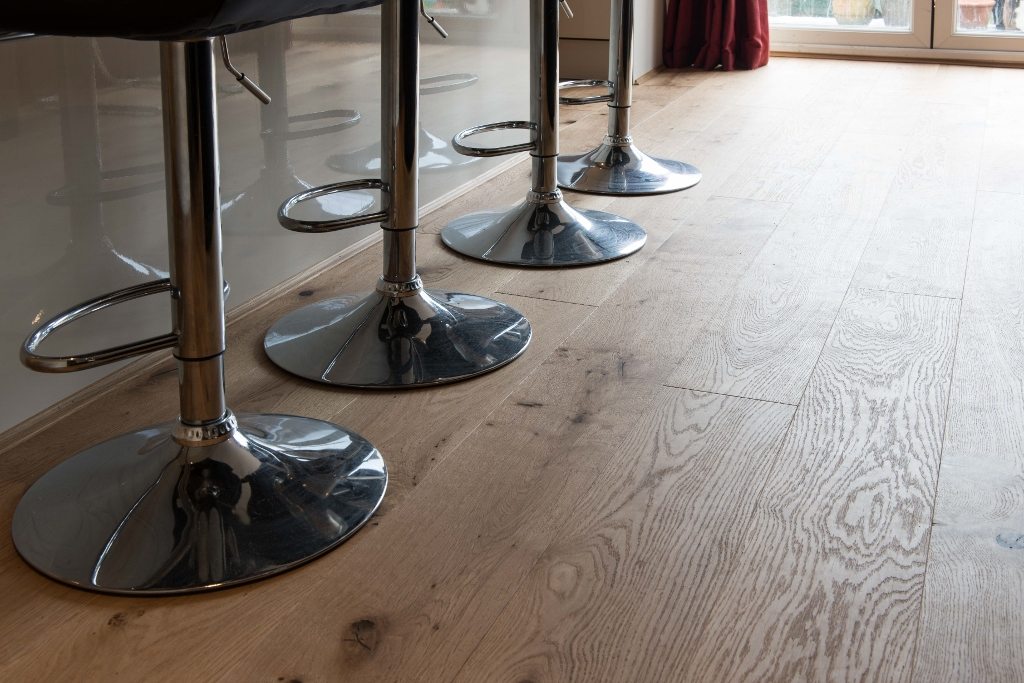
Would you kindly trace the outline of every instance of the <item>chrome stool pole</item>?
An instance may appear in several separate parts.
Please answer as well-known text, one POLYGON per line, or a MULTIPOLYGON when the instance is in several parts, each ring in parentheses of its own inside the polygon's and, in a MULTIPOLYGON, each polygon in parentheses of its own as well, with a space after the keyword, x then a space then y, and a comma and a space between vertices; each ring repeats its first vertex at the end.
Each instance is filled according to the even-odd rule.
POLYGON ((415 248, 418 223, 419 63, 419 7, 409 0, 384 0, 382 12, 382 131, 384 167, 381 179, 356 180, 325 186, 295 196, 283 203, 278 217, 284 227, 300 232, 326 232, 381 221, 384 253, 383 275, 372 293, 319 302, 295 311, 275 323, 265 337, 265 350, 272 361, 293 374, 328 384, 372 388, 416 387, 445 383, 476 376, 511 362, 523 352, 531 339, 531 326, 521 314, 505 304, 478 296, 425 289, 417 273, 415 248), (303 202, 334 193, 366 188, 383 190, 385 209, 381 212, 327 221, 303 221, 291 217, 292 210, 303 202))
POLYGON ((525 201, 512 209, 480 212, 457 219, 444 228, 441 235, 445 244, 456 251, 471 257, 493 262, 521 266, 566 266, 594 264, 624 257, 639 250, 647 240, 645 231, 634 223, 611 213, 574 209, 565 201, 556 181, 559 139, 558 126, 558 76, 559 0, 531 0, 531 122, 508 122, 475 127, 458 134, 452 142, 460 152, 475 156, 490 156, 528 150, 533 158, 532 188, 525 201), (533 131, 533 142, 490 149, 465 146, 464 141, 474 134, 509 128, 526 128, 533 131))
POLYGON ((562 84, 563 89, 601 85, 609 87, 610 94, 596 97, 562 98, 561 103, 570 105, 601 101, 608 101, 608 133, 601 145, 586 154, 560 156, 558 160, 558 184, 562 188, 578 192, 611 195, 643 195, 667 193, 688 189, 699 183, 702 176, 698 169, 686 163, 647 156, 635 146, 629 131, 633 81, 634 0, 612 0, 610 43, 610 81, 569 81, 562 84))
POLYGON ((169 236, 172 268, 170 278, 128 288, 87 302, 47 322, 24 343, 21 359, 32 370, 67 372, 106 364, 158 349, 172 348, 178 361, 180 416, 178 421, 125 434, 81 452, 45 474, 24 495, 13 516, 13 539, 18 551, 32 566, 50 577, 83 588, 112 593, 153 594, 185 593, 227 586, 279 573, 332 549, 364 524, 380 504, 388 478, 379 452, 361 437, 324 421, 283 415, 234 416, 227 407, 224 390, 225 341, 213 41, 162 43, 161 51, 169 236), (36 349, 52 332, 75 320, 120 302, 169 291, 173 302, 173 333, 97 352, 72 356, 41 356, 36 349))

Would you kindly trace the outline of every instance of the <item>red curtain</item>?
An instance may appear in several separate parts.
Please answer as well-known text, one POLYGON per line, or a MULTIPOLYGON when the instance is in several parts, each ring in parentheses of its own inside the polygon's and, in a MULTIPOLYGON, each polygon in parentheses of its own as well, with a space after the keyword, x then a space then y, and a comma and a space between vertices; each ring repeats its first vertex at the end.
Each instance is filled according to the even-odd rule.
POLYGON ((713 69, 720 66, 726 70, 758 68, 767 64, 769 56, 769 33, 767 0, 669 0, 665 26, 663 54, 665 66, 676 68, 694 66, 704 69, 713 69))

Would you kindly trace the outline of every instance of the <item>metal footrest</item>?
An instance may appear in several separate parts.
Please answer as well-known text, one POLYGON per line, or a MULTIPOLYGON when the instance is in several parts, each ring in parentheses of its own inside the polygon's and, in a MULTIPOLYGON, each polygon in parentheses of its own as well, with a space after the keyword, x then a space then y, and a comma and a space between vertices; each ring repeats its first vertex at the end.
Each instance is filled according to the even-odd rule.
POLYGON ((614 97, 613 91, 614 85, 611 81, 606 80, 586 79, 570 80, 560 82, 559 87, 559 91, 583 88, 598 87, 604 87, 609 89, 609 92, 605 94, 579 97, 568 97, 560 96, 559 99, 560 104, 571 106, 602 102, 612 102, 614 97))
POLYGON ((384 210, 377 212, 326 220, 302 220, 291 217, 290 212, 301 203, 336 193, 360 190, 380 190, 387 192, 386 184, 381 179, 364 179, 319 186, 294 195, 282 203, 278 211, 278 222, 286 229, 303 233, 326 233, 360 226, 368 224, 384 222, 388 217, 388 212, 384 210))
POLYGON ((173 287, 169 279, 162 279, 122 289, 91 299, 56 316, 39 327, 23 344, 20 355, 22 364, 35 371, 55 373, 72 372, 100 366, 159 350, 176 346, 178 342, 177 334, 171 333, 80 355, 58 356, 46 356, 36 353, 40 344, 57 330, 79 319, 114 305, 151 295, 172 291, 173 287))
POLYGON ((453 148, 461 154, 468 156, 483 157, 490 157, 499 156, 534 150, 537 143, 532 139, 530 142, 491 148, 473 147, 462 144, 464 140, 474 135, 503 130, 514 130, 518 129, 536 131, 537 127, 535 123, 528 121, 507 121, 487 124, 466 129, 454 136, 452 143, 453 148))

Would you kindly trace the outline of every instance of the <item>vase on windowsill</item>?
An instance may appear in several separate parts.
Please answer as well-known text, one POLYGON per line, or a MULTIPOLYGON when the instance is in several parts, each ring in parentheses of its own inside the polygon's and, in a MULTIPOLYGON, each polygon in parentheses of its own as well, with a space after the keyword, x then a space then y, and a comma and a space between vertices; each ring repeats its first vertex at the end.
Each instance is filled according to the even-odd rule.
POLYGON ((833 16, 840 25, 868 25, 874 17, 875 7, 873 0, 832 0, 831 5, 831 11, 833 16))
POLYGON ((994 4, 996 0, 958 0, 959 14, 959 22, 960 28, 966 29, 983 30, 987 28, 994 4))

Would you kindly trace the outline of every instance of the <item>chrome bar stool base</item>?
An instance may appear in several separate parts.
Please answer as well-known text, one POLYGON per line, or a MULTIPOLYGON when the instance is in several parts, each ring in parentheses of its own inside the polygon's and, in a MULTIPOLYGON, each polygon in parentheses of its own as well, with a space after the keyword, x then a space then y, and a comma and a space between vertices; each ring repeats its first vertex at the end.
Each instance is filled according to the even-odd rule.
POLYGON ((574 209, 559 196, 551 201, 527 200, 510 210, 485 211, 468 215, 454 221, 443 229, 441 236, 446 245, 459 253, 485 261, 516 266, 557 267, 596 264, 625 257, 641 249, 647 240, 646 232, 633 222, 614 214, 598 211, 574 209))
POLYGON ((381 280, 375 292, 326 300, 292 312, 276 322, 265 337, 265 350, 272 361, 288 372, 320 383, 363 388, 387 388, 429 386, 463 380, 494 370, 514 360, 524 352, 532 336, 530 324, 519 312, 500 302, 478 296, 424 289, 418 277, 413 283, 394 284, 381 280))
POLYGON ((226 587, 280 573, 327 552, 356 532, 380 505, 388 477, 379 452, 362 437, 320 420, 280 415, 241 416, 237 421, 228 413, 220 429, 207 429, 208 441, 181 440, 183 426, 177 422, 125 434, 78 453, 40 478, 22 498, 13 517, 13 539, 18 552, 31 566, 51 578, 80 588, 119 594, 174 594, 226 587))
POLYGON ((586 154, 578 155, 561 155, 558 160, 557 178, 559 187, 571 191, 603 195, 649 195, 675 192, 688 189, 698 184, 702 178, 702 174, 696 167, 683 162, 652 157, 643 153, 630 141, 617 143, 607 138, 600 146, 586 154))

